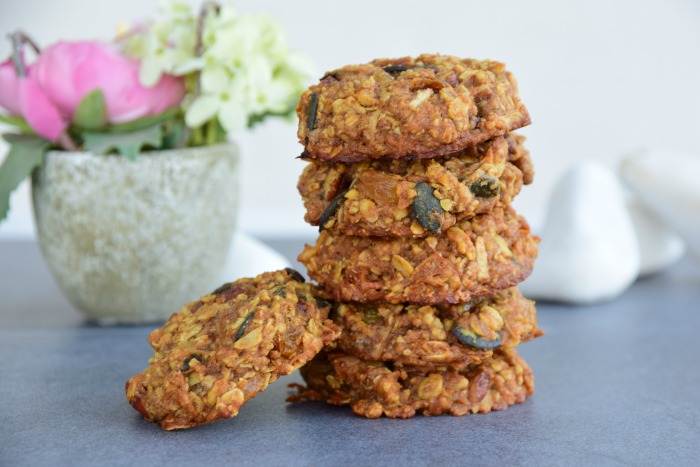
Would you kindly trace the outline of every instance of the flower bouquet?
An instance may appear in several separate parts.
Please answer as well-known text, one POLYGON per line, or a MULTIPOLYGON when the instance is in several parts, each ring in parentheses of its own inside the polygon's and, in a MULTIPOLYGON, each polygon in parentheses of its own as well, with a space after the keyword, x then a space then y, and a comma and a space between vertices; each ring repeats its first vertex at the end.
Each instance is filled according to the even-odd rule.
POLYGON ((236 146, 229 142, 232 135, 271 116, 290 116, 308 77, 308 63, 287 48, 281 29, 267 16, 238 14, 230 4, 205 3, 197 13, 183 2, 169 2, 156 19, 121 29, 114 41, 59 42, 42 49, 22 31, 11 34, 12 54, 0 67, 0 121, 13 129, 3 136, 11 148, 0 168, 0 221, 8 214, 10 193, 31 173, 35 220, 42 251, 57 281, 73 304, 92 318, 105 322, 136 322, 165 318, 176 306, 206 291, 219 277, 232 237, 237 199, 236 146), (27 57, 31 51, 37 57, 30 63, 27 57))

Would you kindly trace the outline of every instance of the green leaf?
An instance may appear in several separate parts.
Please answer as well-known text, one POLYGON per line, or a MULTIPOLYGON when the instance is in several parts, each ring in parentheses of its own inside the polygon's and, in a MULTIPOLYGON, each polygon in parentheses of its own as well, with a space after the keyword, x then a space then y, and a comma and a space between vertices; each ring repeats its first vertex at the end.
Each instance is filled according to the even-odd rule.
POLYGON ((92 130, 103 128, 107 122, 107 115, 105 99, 101 89, 96 89, 84 96, 76 109, 72 120, 75 125, 81 128, 92 130))
POLYGON ((165 121, 177 115, 180 110, 179 107, 173 107, 157 115, 144 117, 120 124, 111 125, 109 128, 109 132, 131 132, 153 126, 154 125, 165 121))
POLYGON ((33 131, 25 119, 19 116, 13 115, 8 115, 0 114, 0 123, 15 127, 21 132, 27 134, 32 134, 33 131))
POLYGON ((7 134, 2 136, 10 145, 9 153, 0 167, 0 221, 4 219, 9 211, 9 202, 12 191, 17 188, 22 181, 37 167, 42 163, 43 156, 51 143, 38 137, 29 135, 7 134))
POLYGON ((173 120, 166 121, 163 126, 164 128, 163 140, 162 149, 170 149, 181 148, 186 145, 188 136, 188 130, 183 120, 181 119, 171 119, 173 120))
POLYGON ((127 133, 99 132, 82 132, 83 140, 85 149, 96 154, 106 154, 115 149, 120 154, 132 160, 137 157, 142 148, 149 146, 156 148, 161 147, 163 132, 160 124, 127 133))

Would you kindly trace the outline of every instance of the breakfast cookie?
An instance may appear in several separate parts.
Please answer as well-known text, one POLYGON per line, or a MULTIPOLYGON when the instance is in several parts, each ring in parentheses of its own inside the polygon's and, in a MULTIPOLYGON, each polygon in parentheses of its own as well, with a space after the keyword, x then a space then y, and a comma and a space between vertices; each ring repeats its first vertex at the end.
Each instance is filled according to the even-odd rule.
POLYGON ((448 365, 454 368, 459 368, 479 362, 492 355, 494 349, 501 347, 512 347, 543 334, 537 326, 534 302, 525 299, 515 287, 498 292, 493 296, 472 304, 426 306, 416 305, 366 304, 350 303, 338 304, 331 314, 332 319, 342 330, 340 338, 332 345, 339 351, 365 360, 388 361, 415 366, 448 365))
POLYGON ((331 305, 314 297, 312 288, 297 271, 286 269, 228 283, 172 315, 166 323, 149 334, 149 341, 155 352, 144 371, 132 377, 126 384, 126 396, 131 405, 147 419, 167 430, 186 428, 237 415, 241 406, 282 375, 288 374, 311 359, 327 344, 339 336, 339 329, 326 317, 331 305))
POLYGON ((310 400, 323 401, 333 405, 350 405, 355 414, 369 418, 377 418, 383 415, 392 418, 409 418, 417 413, 427 415, 451 414, 460 416, 472 413, 485 413, 506 408, 511 405, 522 402, 534 392, 534 381, 532 373, 526 362, 511 349, 498 351, 481 363, 458 371, 446 368, 427 368, 392 365, 380 362, 368 362, 355 357, 337 353, 322 353, 302 368, 301 372, 307 386, 295 385, 298 393, 288 398, 290 402, 310 400))
POLYGON ((419 237, 440 233, 459 221, 490 210, 498 203, 507 204, 517 195, 523 183, 529 184, 534 177, 528 151, 523 146, 524 137, 511 134, 466 149, 447 158, 416 160, 378 160, 354 164, 343 164, 311 161, 300 176, 298 187, 306 208, 305 221, 344 235, 419 237))
POLYGON ((322 286, 324 294, 337 301, 375 302, 430 304, 456 304, 491 295, 500 290, 515 286, 530 274, 537 251, 538 238, 531 234, 528 224, 509 207, 498 206, 488 214, 483 214, 450 227, 443 235, 423 238, 388 238, 341 236, 324 229, 314 246, 306 245, 298 258, 307 268, 309 275, 322 286))
POLYGON ((340 162, 354 162, 380 158, 431 158, 450 154, 529 124, 530 120, 527 110, 520 100, 515 79, 502 63, 488 60, 462 59, 454 56, 425 54, 415 58, 381 59, 362 65, 351 65, 326 73, 319 82, 303 93, 297 106, 299 140, 305 147, 304 155, 308 158, 340 162))

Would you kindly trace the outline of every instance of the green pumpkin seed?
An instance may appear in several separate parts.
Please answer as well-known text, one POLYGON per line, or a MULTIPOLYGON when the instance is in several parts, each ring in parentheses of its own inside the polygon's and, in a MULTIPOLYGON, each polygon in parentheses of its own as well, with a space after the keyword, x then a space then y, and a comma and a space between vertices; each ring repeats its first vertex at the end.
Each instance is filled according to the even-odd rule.
POLYGON ((462 344, 477 348, 477 349, 488 350, 496 348, 501 345, 502 339, 501 334, 497 339, 491 340, 485 339, 459 326, 455 326, 452 330, 452 333, 462 344))
POLYGON ((344 201, 345 197, 347 190, 343 190, 335 196, 324 210, 321 215, 319 219, 319 232, 323 230, 325 225, 335 214, 344 201))
POLYGON ((384 71, 393 76, 395 76, 409 69, 406 65, 400 64, 394 64, 383 67, 384 71))
POLYGON ((225 283, 210 293, 214 295, 219 294, 229 289, 233 284, 232 282, 229 282, 225 283))
POLYGON ((315 92, 311 94, 308 107, 307 114, 307 127, 308 131, 315 129, 316 123, 316 119, 318 106, 318 102, 319 98, 317 93, 315 92))
POLYGON ((247 315, 246 316, 236 332, 234 336, 234 342, 237 341, 244 335, 247 328, 255 314, 256 313, 252 312, 247 315))
POLYGON ((413 217, 422 227, 431 232, 436 233, 440 232, 442 223, 441 217, 444 212, 438 199, 434 196, 432 187, 428 184, 424 182, 418 182, 415 188, 417 193, 413 203, 411 212, 413 217))
POLYGON ((487 175, 483 175, 478 179, 470 185, 469 189, 474 195, 480 198, 490 198, 495 196, 499 193, 500 189, 500 183, 498 179, 492 176, 487 175))
POLYGON ((285 268, 284 271, 294 280, 298 282, 304 283, 305 282, 305 278, 304 277, 301 273, 296 270, 292 268, 285 268))

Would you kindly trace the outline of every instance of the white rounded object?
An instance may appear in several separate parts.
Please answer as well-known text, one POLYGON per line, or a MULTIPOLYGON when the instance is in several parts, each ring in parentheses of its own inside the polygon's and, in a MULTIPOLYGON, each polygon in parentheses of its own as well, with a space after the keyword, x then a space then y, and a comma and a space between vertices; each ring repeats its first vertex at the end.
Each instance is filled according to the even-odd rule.
POLYGON ((544 227, 541 233, 540 255, 532 275, 522 285, 522 291, 530 297, 576 303, 592 303, 611 299, 621 294, 638 276, 640 261, 638 245, 632 221, 626 207, 624 192, 615 174, 603 166, 592 163, 579 163, 568 171, 558 182, 552 194, 544 227))

